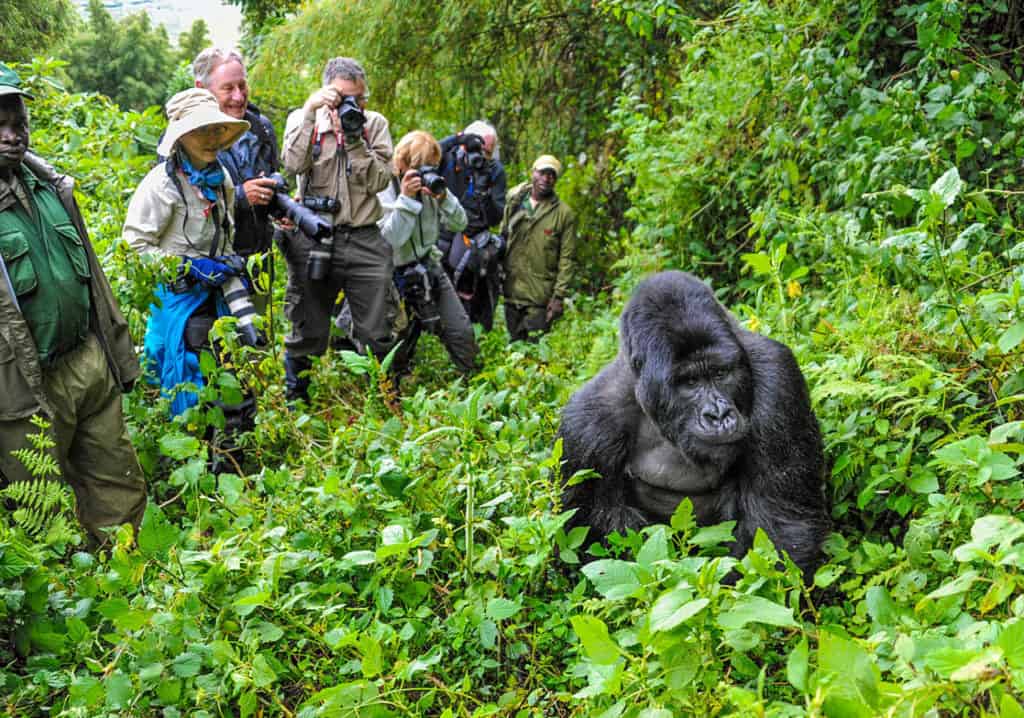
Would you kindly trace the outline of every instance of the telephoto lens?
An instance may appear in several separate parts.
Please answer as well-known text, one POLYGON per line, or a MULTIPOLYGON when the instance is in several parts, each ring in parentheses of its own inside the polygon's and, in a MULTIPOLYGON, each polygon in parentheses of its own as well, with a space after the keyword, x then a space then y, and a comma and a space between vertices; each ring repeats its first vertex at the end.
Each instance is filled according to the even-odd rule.
POLYGON ((253 322, 257 312, 251 300, 249 291, 241 278, 237 277, 232 277, 223 284, 221 288, 225 302, 231 312, 237 319, 237 330, 240 343, 247 346, 258 346, 263 343, 253 322))

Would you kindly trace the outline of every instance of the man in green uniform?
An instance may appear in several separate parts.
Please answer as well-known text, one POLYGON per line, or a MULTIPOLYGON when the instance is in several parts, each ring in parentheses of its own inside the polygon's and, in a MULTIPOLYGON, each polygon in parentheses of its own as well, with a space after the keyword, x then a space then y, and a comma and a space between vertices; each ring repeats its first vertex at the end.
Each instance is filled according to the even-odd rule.
POLYGON ((29 116, 22 98, 31 98, 14 71, 0 62, 0 396, 0 484, 32 478, 12 451, 30 446, 26 436, 36 431, 29 418, 40 412, 48 419, 56 446, 51 450, 77 499, 77 514, 93 545, 101 545, 106 538, 101 528, 131 522, 137 530, 146 506, 146 489, 142 472, 128 436, 122 412, 121 395, 139 376, 139 366, 128 329, 88 238, 80 212, 74 200, 72 181, 29 152, 29 116))
POLYGON ((548 331, 553 321, 562 315, 566 296, 574 274, 575 236, 575 214, 553 191, 562 170, 560 162, 554 156, 542 155, 533 163, 531 181, 521 184, 512 190, 505 208, 500 233, 506 240, 504 292, 506 322, 511 341, 535 339, 536 334, 548 331))

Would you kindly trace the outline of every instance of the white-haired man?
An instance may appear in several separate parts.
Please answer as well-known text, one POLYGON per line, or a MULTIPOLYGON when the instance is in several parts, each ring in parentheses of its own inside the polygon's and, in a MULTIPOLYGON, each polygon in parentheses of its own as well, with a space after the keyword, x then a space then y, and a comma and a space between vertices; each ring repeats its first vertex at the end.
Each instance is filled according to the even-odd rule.
POLYGON ((466 229, 459 233, 443 232, 439 246, 444 254, 444 266, 472 322, 481 324, 486 332, 493 327, 493 316, 500 292, 499 258, 502 248, 499 238, 488 231, 501 222, 505 206, 507 181, 504 167, 498 157, 498 136, 494 127, 485 121, 477 120, 468 125, 463 132, 444 138, 441 142, 443 156, 441 170, 450 189, 466 210, 468 221, 466 229))
POLYGON ((231 176, 237 190, 234 203, 235 235, 234 246, 237 253, 244 257, 257 252, 266 252, 270 249, 273 233, 268 207, 274 196, 274 181, 268 177, 278 171, 278 144, 272 124, 249 99, 249 89, 244 59, 236 50, 211 47, 199 52, 192 65, 195 86, 207 89, 217 98, 221 111, 230 116, 250 123, 250 129, 229 148, 218 154, 218 159, 231 176))

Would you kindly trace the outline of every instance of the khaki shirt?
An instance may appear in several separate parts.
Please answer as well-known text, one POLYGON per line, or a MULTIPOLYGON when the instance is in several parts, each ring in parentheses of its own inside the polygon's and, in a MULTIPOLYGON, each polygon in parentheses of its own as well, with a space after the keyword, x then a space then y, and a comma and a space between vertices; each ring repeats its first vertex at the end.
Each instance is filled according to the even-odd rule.
POLYGON ((289 173, 303 176, 300 185, 303 196, 331 197, 339 200, 340 210, 331 217, 334 224, 358 227, 376 223, 384 213, 376 195, 388 186, 392 174, 391 163, 393 148, 387 120, 380 113, 365 111, 364 140, 346 148, 344 140, 333 133, 327 108, 321 106, 313 119, 307 118, 302 108, 292 112, 287 119, 283 143, 282 164, 289 173), (317 137, 320 141, 320 152, 317 158, 313 157, 314 141, 317 137))
POLYGON ((235 187, 228 172, 224 172, 225 178, 222 190, 217 192, 217 214, 221 225, 217 249, 213 247, 217 231, 211 204, 194 186, 190 185, 186 176, 179 170, 176 175, 181 188, 180 192, 166 170, 166 163, 161 163, 152 169, 138 186, 129 204, 122 232, 123 239, 140 254, 195 257, 210 256, 220 256, 233 253, 235 187))

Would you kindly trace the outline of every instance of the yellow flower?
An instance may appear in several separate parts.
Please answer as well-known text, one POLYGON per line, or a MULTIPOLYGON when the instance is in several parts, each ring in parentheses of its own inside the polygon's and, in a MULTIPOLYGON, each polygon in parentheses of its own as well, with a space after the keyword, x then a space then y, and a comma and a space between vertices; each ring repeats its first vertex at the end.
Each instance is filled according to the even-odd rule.
POLYGON ((793 299, 802 295, 802 288, 799 282, 795 280, 790 280, 787 284, 787 293, 789 298, 793 299))
POLYGON ((761 324, 760 319, 756 316, 751 316, 747 321, 747 326, 750 331, 757 332, 761 324))

